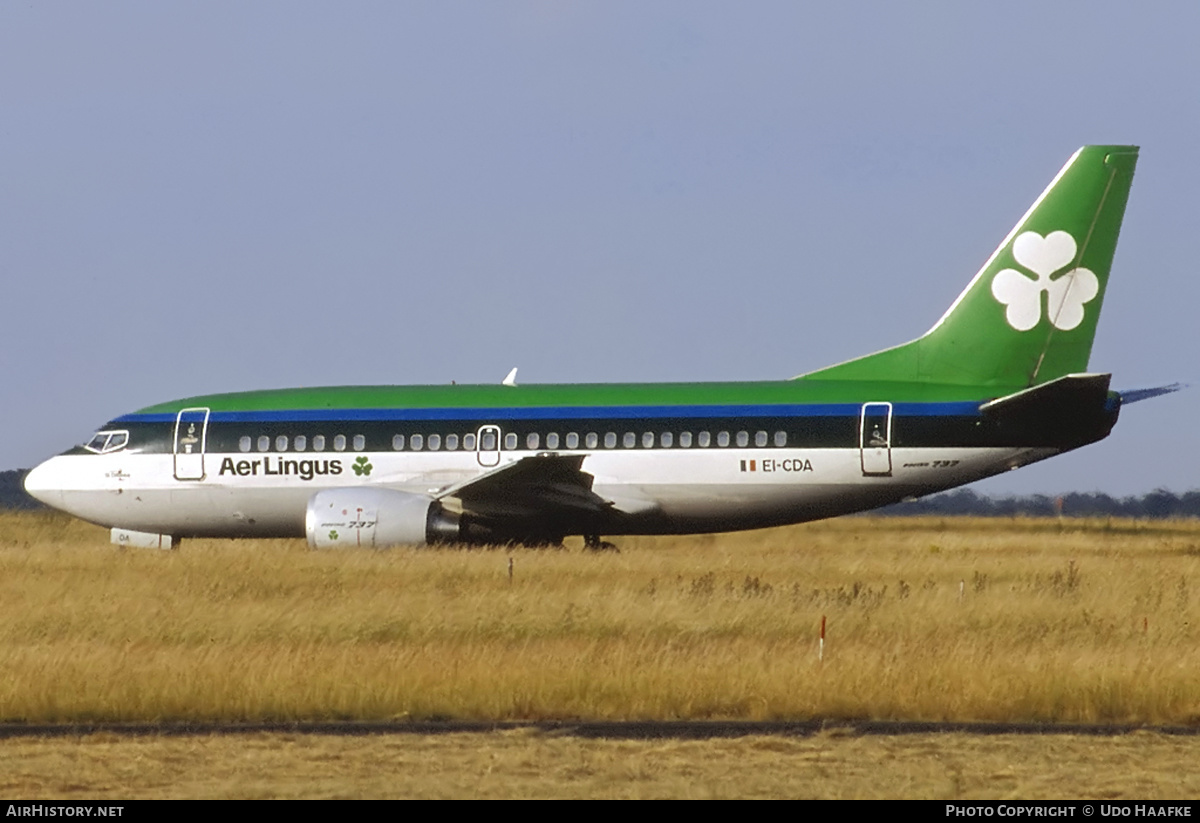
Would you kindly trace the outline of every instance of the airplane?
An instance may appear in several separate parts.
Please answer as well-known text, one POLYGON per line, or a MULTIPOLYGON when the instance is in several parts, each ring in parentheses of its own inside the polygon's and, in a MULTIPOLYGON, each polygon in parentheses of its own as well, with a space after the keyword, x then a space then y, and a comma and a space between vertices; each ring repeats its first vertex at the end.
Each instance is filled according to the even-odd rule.
POLYGON ((339 387, 256 391, 195 397, 152 406, 115 418, 84 443, 38 465, 25 478, 26 491, 41 502, 107 528, 118 545, 171 547, 186 537, 306 537, 311 547, 459 544, 559 544, 566 536, 582 536, 588 548, 610 547, 604 536, 703 533, 778 526, 862 511, 962 485, 1096 442, 1110 434, 1122 404, 1174 390, 1174 385, 1122 395, 1109 389, 1111 375, 1086 371, 1138 154, 1135 146, 1085 146, 1074 154, 930 331, 910 342, 790 379, 758 382, 631 384, 517 385, 515 369, 497 385, 339 387))

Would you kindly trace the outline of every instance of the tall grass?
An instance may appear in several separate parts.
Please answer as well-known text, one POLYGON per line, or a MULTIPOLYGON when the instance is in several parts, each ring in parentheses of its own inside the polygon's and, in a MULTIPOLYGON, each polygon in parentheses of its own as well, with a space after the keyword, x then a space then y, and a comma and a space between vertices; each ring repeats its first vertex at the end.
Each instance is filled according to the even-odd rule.
POLYGON ((868 718, 1192 723, 1200 713, 1200 524, 1192 522, 847 519, 740 535, 623 539, 621 553, 428 549, 310 552, 301 541, 189 541, 178 551, 117 550, 102 530, 45 513, 0 515, 0 721, 390 718, 868 718), (824 662, 817 659, 817 632, 823 615, 828 627, 824 662))

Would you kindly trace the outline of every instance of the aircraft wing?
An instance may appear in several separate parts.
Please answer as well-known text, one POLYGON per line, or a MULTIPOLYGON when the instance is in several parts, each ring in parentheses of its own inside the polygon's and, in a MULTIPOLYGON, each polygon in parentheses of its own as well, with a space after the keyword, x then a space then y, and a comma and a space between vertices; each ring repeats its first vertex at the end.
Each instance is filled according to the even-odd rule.
POLYGON ((486 518, 523 519, 555 519, 561 517, 598 516, 613 512, 613 503, 592 492, 593 477, 581 469, 585 455, 538 454, 503 465, 476 477, 454 484, 436 493, 435 498, 439 500, 453 499, 459 501, 464 511, 486 518))

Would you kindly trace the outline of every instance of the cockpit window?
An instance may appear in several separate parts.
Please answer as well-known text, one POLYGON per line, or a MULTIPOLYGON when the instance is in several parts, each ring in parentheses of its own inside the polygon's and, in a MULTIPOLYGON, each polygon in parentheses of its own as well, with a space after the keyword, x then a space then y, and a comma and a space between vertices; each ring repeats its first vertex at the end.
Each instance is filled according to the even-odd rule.
POLYGON ((100 431, 84 446, 87 450, 97 454, 104 454, 121 450, 127 446, 129 434, 127 430, 100 431))

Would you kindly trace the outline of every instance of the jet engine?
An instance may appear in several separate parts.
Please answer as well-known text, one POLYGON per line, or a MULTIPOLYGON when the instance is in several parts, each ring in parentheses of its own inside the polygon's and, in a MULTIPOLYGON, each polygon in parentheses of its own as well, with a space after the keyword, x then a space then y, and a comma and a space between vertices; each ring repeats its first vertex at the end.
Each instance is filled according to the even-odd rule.
POLYGON ((454 542, 460 536, 460 516, 445 510, 441 503, 427 495, 373 487, 332 489, 319 492, 310 499, 306 513, 306 534, 309 547, 320 548, 352 546, 379 547, 394 545, 419 545, 438 542, 454 542))

